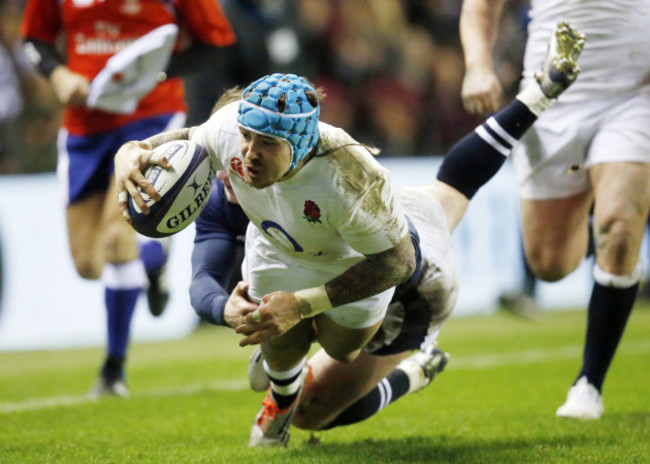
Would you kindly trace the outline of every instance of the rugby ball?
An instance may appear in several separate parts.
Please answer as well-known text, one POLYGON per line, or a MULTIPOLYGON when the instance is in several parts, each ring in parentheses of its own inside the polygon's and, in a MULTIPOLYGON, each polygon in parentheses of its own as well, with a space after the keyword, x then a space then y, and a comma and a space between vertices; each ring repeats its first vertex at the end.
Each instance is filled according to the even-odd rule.
POLYGON ((145 177, 161 195, 161 200, 157 202, 153 201, 139 186, 138 188, 143 198, 150 209, 150 213, 145 215, 130 196, 128 200, 128 210, 132 220, 132 227, 139 233, 149 237, 158 238, 172 235, 184 229, 196 219, 207 203, 213 182, 213 173, 210 167, 210 159, 207 152, 199 145, 193 142, 185 140, 179 140, 166 143, 159 146, 154 150, 170 161, 171 169, 164 169, 155 165, 148 168, 144 173, 145 177))

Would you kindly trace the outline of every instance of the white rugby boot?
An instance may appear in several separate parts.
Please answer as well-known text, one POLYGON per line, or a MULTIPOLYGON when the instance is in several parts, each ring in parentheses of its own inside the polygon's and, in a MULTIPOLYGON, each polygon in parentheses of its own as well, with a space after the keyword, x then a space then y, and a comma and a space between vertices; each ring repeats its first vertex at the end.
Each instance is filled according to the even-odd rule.
POLYGON ((128 397, 130 393, 126 384, 122 378, 108 378, 100 375, 98 382, 94 388, 88 393, 88 397, 92 399, 98 399, 102 397, 115 396, 124 398, 128 397))
POLYGON ((435 342, 400 362, 396 368, 404 371, 409 378, 410 385, 408 393, 418 391, 428 386, 438 373, 442 372, 447 364, 449 359, 449 354, 441 351, 435 342))
POLYGON ((309 367, 305 366, 302 371, 300 377, 301 385, 298 394, 292 403, 284 409, 279 409, 273 398, 270 387, 266 397, 262 403, 262 408, 257 415, 252 426, 249 443, 249 447, 260 447, 287 446, 290 436, 290 428, 294 417, 298 410, 298 406, 303 392, 306 387, 310 373, 309 367))
POLYGON ((552 36, 548 47, 548 51, 541 71, 535 74, 536 79, 539 84, 542 91, 546 97, 555 99, 571 85, 576 79, 580 71, 580 67, 576 61, 583 49, 586 39, 585 35, 580 33, 569 25, 567 21, 558 24, 552 36))
POLYGON ((258 345, 251 355, 248 367, 248 377, 250 387, 253 391, 260 392, 266 391, 270 385, 270 381, 263 367, 263 363, 264 359, 260 348, 258 345))
POLYGON ((604 411, 602 396, 594 386, 588 382, 586 376, 582 376, 569 390, 566 402, 556 410, 556 417, 558 417, 587 420, 595 420, 600 418, 604 411))

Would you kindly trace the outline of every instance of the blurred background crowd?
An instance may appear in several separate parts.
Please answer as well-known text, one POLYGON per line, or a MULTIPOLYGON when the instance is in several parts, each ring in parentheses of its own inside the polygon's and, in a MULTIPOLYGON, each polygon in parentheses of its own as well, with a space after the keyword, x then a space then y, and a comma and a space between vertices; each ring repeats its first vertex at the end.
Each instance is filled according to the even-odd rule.
MULTIPOLYGON (((203 122, 222 91, 235 85, 243 86, 260 76, 273 72, 291 72, 307 76, 328 95, 322 110, 323 121, 343 128, 360 141, 381 148, 383 157, 441 155, 463 135, 474 128, 483 119, 464 112, 460 96, 464 67, 458 31, 461 0, 220 0, 221 4, 237 35, 237 46, 210 72, 187 79, 190 125, 203 122)), ((54 171, 56 164, 56 138, 62 110, 47 81, 32 70, 20 46, 19 27, 26 0, 0 0, 0 174, 28 173, 54 171)), ((508 100, 515 94, 521 70, 528 1, 508 1, 500 35, 496 40, 496 68, 506 91, 503 98, 508 100)))

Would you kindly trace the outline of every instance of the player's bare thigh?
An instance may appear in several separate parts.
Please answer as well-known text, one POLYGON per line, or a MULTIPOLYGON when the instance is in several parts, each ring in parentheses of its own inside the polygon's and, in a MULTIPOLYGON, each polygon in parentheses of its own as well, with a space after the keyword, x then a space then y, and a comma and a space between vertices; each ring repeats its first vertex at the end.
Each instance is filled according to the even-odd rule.
POLYGON ((318 341, 329 356, 341 362, 351 362, 358 356, 362 349, 371 339, 381 325, 381 320, 369 327, 356 329, 345 327, 337 323, 325 314, 321 314, 315 317, 316 336, 318 341))
POLYGON ((588 191, 564 198, 539 200, 521 199, 520 205, 521 211, 522 230, 525 252, 529 265, 538 278, 548 281, 556 281, 564 277, 576 269, 585 256, 588 247, 589 233, 589 214, 592 201, 592 193, 588 191))
POLYGON ((68 238, 73 261, 77 271, 81 277, 89 279, 97 279, 101 274, 103 263, 103 255, 99 244, 101 227, 101 214, 105 198, 105 193, 97 193, 67 206, 66 211, 68 238))
POLYGON ((328 424, 345 409, 370 391, 397 366, 399 362, 411 353, 407 351, 397 354, 385 356, 376 356, 365 353, 361 353, 352 363, 342 363, 333 359, 321 348, 309 361, 313 377, 302 397, 301 403, 297 415, 294 420, 294 425, 300 428, 311 430, 321 429, 328 424))
POLYGON ((107 261, 114 263, 123 263, 136 259, 139 255, 139 251, 135 232, 127 222, 122 218, 121 213, 117 199, 117 193, 114 176, 112 177, 103 207, 102 216, 102 223, 103 235, 102 246, 107 261))
POLYGON ((307 354, 310 348, 313 337, 313 325, 311 319, 305 319, 280 336, 260 344, 264 359, 273 370, 283 371, 288 370, 297 365, 307 354))
POLYGON ((73 260, 78 273, 82 278, 95 279, 100 277, 105 262, 121 263, 130 261, 137 258, 139 253, 135 231, 121 217, 114 180, 112 180, 107 193, 96 193, 67 206, 66 210, 68 237, 73 260))
POLYGON ((627 162, 623 163, 604 163, 595 165, 589 170, 595 194, 594 227, 597 263, 602 270, 618 275, 628 275, 632 273, 637 263, 650 207, 650 164, 627 162))

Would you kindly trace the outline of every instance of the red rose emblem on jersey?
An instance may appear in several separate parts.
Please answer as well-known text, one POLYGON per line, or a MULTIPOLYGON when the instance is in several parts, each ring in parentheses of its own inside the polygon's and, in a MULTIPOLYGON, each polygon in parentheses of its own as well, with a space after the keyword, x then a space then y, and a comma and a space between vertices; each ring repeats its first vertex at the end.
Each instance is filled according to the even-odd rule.
POLYGON ((320 210, 317 204, 310 200, 306 200, 304 204, 304 212, 303 217, 312 223, 321 223, 320 219, 321 215, 320 210))
POLYGON ((244 177, 243 164, 242 160, 238 158, 232 158, 230 162, 230 166, 233 171, 241 178, 243 178, 244 177))

